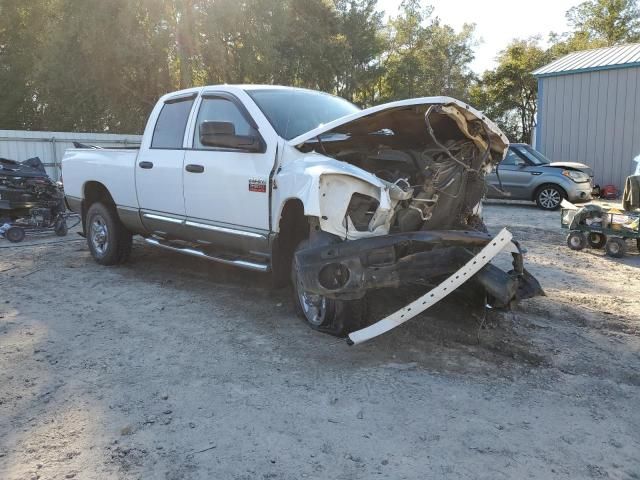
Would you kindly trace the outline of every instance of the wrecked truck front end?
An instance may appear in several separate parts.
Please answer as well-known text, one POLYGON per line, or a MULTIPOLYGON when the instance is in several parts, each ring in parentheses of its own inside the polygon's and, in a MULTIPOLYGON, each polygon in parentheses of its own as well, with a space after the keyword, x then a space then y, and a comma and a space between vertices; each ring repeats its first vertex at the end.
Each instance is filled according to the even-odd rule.
MULTIPOLYGON (((368 290, 383 288, 396 288, 411 284, 433 287, 442 279, 455 273, 475 257, 478 252, 492 241, 492 236, 483 232, 458 230, 399 233, 309 248, 297 253, 298 276, 308 292, 330 298, 350 300, 363 298, 368 290)), ((517 242, 513 242, 510 251, 512 255, 512 269, 507 272, 489 263, 485 265, 469 281, 468 289, 483 291, 489 304, 499 308, 509 307, 511 302, 540 295, 540 286, 524 267, 523 254, 517 242)))
POLYGON ((308 247, 296 253, 295 266, 301 287, 315 298, 350 300, 362 298, 370 290, 418 283, 435 291, 446 279, 455 281, 441 292, 447 294, 454 289, 480 296, 496 307, 507 307, 517 300, 543 294, 539 284, 525 269, 521 250, 507 232, 494 238, 487 234, 481 215, 481 203, 487 188, 484 178, 504 157, 509 142, 499 129, 479 112, 460 102, 447 97, 430 97, 393 103, 369 109, 333 122, 292 140, 290 144, 303 154, 307 181, 305 213, 317 219, 318 242, 311 238, 308 247), (488 262, 503 249, 510 250, 513 257, 512 268, 506 272, 488 262))

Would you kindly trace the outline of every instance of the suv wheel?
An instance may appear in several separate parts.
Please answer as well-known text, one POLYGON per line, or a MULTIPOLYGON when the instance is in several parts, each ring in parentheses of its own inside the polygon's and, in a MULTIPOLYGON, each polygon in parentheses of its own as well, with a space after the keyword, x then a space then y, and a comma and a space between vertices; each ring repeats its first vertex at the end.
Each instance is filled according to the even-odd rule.
POLYGON ((565 197, 565 193, 561 188, 551 184, 540 186, 536 194, 535 200, 538 207, 545 210, 555 210, 559 208, 562 201, 565 197))

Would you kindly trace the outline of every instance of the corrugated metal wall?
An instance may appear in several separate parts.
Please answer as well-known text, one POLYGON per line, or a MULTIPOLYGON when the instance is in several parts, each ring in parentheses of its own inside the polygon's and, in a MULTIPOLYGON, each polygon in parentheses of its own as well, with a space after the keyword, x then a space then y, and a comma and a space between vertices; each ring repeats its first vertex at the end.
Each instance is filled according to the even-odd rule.
POLYGON ((634 172, 637 165, 633 160, 640 157, 640 67, 596 71, 539 78, 539 92, 540 98, 536 144, 536 148, 554 161, 573 161, 585 163, 594 169, 594 181, 600 185, 613 184, 623 189, 625 178, 634 172))
POLYGON ((139 146, 142 136, 136 135, 56 132, 28 131, 0 130, 0 157, 21 161, 33 157, 39 157, 46 167, 48 174, 55 180, 59 179, 60 162, 67 148, 73 148, 73 141, 106 147, 139 146))

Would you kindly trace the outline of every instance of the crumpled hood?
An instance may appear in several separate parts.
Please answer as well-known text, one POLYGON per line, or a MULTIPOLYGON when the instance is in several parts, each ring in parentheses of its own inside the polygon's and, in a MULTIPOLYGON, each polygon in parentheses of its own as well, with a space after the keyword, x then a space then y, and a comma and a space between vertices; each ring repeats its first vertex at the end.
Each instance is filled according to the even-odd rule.
POLYGON ((584 164, 576 162, 566 162, 563 161, 559 162, 552 162, 547 166, 558 168, 565 168, 579 170, 589 174, 589 176, 593 176, 592 169, 588 166, 584 164))
MULTIPOLYGON (((329 133, 339 135, 341 140, 347 139, 351 136, 359 133, 368 134, 373 131, 381 135, 395 134, 388 127, 388 121, 391 116, 402 110, 411 110, 417 107, 440 106, 447 106, 457 111, 457 115, 460 119, 459 124, 476 124, 480 122, 486 129, 491 141, 491 150, 496 153, 502 158, 508 144, 508 140, 498 127, 481 112, 453 98, 444 96, 425 97, 392 102, 368 108, 347 116, 342 117, 303 134, 289 141, 290 146, 300 147, 310 140, 315 140, 318 136, 329 133), (378 125, 380 131, 375 130, 378 125)), ((476 131, 468 133, 473 134, 481 133, 476 131)), ((425 130, 423 123, 419 128, 425 130)), ((402 129, 408 126, 401 125, 402 129)))

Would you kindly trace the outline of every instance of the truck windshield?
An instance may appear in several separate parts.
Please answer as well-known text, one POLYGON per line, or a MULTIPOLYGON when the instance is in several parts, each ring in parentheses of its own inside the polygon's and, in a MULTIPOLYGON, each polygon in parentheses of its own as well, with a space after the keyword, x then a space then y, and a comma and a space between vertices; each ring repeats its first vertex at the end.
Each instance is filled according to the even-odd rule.
POLYGON ((527 159, 535 165, 545 165, 551 163, 551 161, 538 151, 527 145, 520 145, 516 147, 513 147, 519 154, 527 159))
POLYGON ((300 135, 339 118, 360 111, 358 107, 343 99, 326 93, 295 89, 266 89, 262 90, 248 90, 247 92, 266 116, 278 134, 286 140, 290 140, 300 135))

